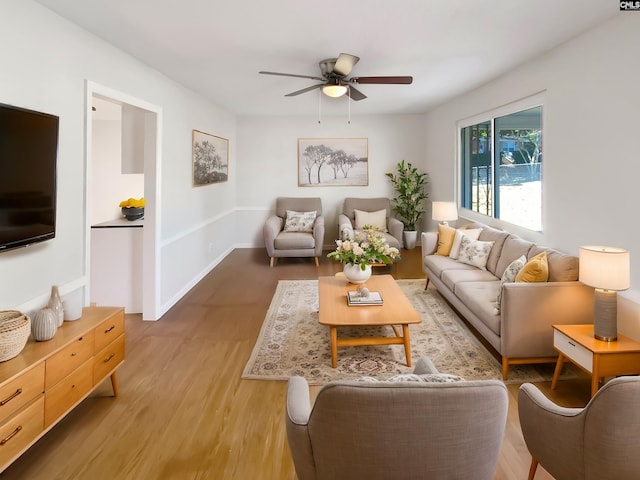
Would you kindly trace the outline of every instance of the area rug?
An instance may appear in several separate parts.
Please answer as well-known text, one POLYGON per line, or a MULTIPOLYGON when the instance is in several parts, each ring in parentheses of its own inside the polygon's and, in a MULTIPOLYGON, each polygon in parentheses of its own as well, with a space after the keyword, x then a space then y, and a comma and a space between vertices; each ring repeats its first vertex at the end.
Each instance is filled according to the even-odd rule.
MULTIPOLYGON (((321 385, 334 380, 346 380, 369 376, 382 380, 394 375, 412 371, 412 367, 407 367, 403 345, 387 345, 348 347, 339 348, 337 369, 331 367, 329 328, 318 323, 318 284, 316 280, 280 280, 251 356, 245 367, 242 379, 285 380, 294 375, 303 376, 310 384, 321 385)), ((435 289, 424 290, 425 280, 398 280, 398 284, 422 319, 420 324, 410 325, 413 364, 421 357, 429 357, 441 372, 459 375, 467 379, 502 379, 500 362, 484 347, 435 289)), ((554 364, 510 366, 508 383, 534 382, 552 380, 554 364)), ((338 336, 394 336, 392 327, 387 326, 366 328, 342 328, 338 330, 338 336)))

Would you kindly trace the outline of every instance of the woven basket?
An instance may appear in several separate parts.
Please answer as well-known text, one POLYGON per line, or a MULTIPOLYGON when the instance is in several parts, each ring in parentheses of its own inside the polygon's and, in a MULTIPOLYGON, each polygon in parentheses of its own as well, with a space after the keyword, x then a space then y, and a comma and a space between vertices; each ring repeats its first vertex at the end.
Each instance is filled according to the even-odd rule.
POLYGON ((28 316, 18 311, 9 310, 7 311, 0 311, 0 362, 8 360, 18 355, 25 346, 30 334, 31 328, 31 320, 28 316))

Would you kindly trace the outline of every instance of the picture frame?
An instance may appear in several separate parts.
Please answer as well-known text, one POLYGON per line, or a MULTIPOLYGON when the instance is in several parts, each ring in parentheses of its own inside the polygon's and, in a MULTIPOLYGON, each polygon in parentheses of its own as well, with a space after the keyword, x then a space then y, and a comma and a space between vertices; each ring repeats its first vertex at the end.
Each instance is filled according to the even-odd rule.
POLYGON ((368 186, 368 138, 298 138, 298 187, 347 186, 368 186))
POLYGON ((226 182, 228 178, 229 140, 224 138, 194 129, 192 132, 192 186, 197 187, 226 182))

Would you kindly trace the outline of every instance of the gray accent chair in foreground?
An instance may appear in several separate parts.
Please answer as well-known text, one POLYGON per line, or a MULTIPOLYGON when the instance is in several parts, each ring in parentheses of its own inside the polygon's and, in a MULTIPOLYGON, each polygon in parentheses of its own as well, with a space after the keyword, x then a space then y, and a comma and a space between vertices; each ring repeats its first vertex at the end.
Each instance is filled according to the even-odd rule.
POLYGON ((617 377, 604 385, 584 408, 567 408, 558 406, 531 384, 524 384, 520 387, 518 399, 519 418, 526 444, 533 457, 529 476, 530 480, 534 478, 538 463, 557 480, 594 480, 603 479, 630 480, 640 478, 640 377, 617 377))
MULTIPOLYGON (((286 429, 298 480, 413 480, 420 479, 439 480, 492 480, 495 475, 505 427, 508 405, 507 388, 498 380, 464 381, 450 383, 384 382, 373 383, 352 381, 333 382, 321 387, 314 404, 310 404, 309 388, 305 378, 294 376, 289 381, 287 396, 286 429)), ((422 358, 417 362, 414 373, 419 374, 437 372, 429 360, 422 358)))
POLYGON ((388 232, 385 232, 385 238, 388 245, 399 249, 403 248, 403 236, 404 224, 399 220, 392 216, 391 203, 389 199, 384 197, 376 198, 357 198, 349 197, 344 200, 342 213, 339 214, 338 223, 340 240, 353 240, 354 234, 356 227, 356 217, 355 210, 367 212, 373 212, 386 210, 386 225, 388 232))
POLYGON ((318 258, 322 255, 322 250, 324 241, 325 225, 320 198, 310 198, 278 197, 276 201, 275 214, 268 218, 263 228, 263 235, 267 252, 270 258, 270 266, 273 267, 279 257, 314 257, 316 266, 320 266, 318 258), (287 210, 301 212, 316 211, 316 216, 312 232, 284 232, 287 210))

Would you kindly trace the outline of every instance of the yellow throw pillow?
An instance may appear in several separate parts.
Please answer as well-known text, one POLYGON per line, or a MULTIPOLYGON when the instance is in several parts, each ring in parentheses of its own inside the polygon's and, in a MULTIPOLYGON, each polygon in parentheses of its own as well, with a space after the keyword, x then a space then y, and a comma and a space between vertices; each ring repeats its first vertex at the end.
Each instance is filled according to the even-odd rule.
POLYGON ((547 254, 546 252, 542 252, 529 260, 525 265, 518 273, 515 279, 516 282, 546 282, 548 279, 548 267, 547 254))
POLYGON ((436 255, 448 256, 451 250, 455 236, 456 229, 447 225, 438 224, 438 243, 437 248, 436 255))

